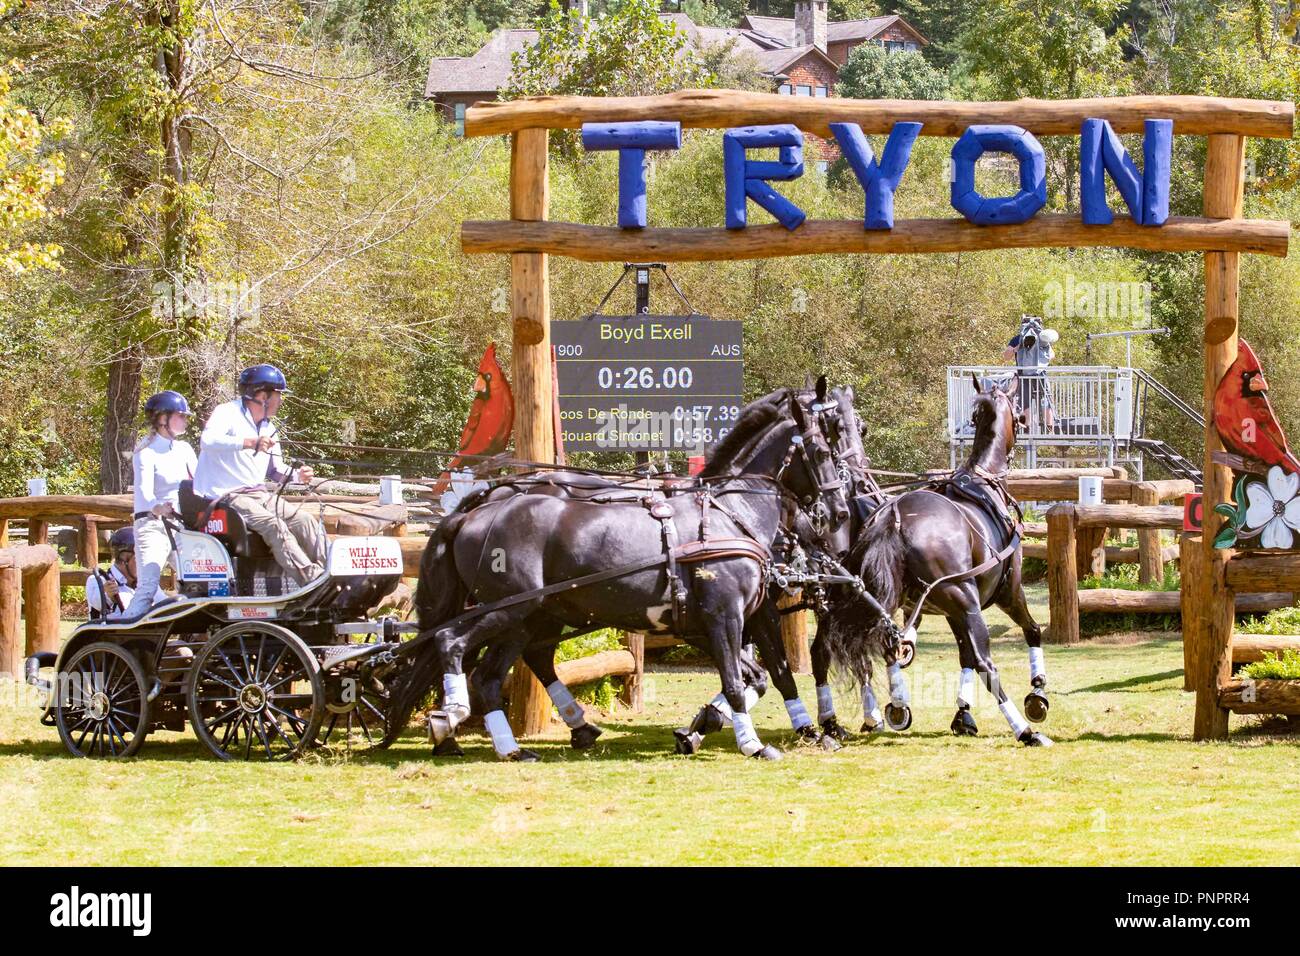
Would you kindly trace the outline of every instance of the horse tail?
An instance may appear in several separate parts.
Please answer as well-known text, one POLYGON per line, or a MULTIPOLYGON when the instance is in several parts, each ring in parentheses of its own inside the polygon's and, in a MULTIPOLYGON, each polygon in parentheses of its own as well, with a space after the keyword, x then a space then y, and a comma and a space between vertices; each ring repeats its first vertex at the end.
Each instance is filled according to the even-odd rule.
POLYGON ((878 516, 855 543, 847 560, 848 567, 860 578, 866 589, 890 616, 883 616, 865 600, 855 594, 843 601, 836 601, 828 618, 827 636, 832 662, 860 687, 868 685, 873 671, 872 658, 883 659, 885 650, 893 644, 892 616, 902 600, 905 569, 905 550, 896 505, 885 506, 890 513, 878 516))
POLYGON ((419 634, 418 639, 424 643, 391 686, 386 744, 393 742, 407 724, 412 714, 432 687, 441 669, 440 650, 432 637, 436 629, 463 609, 468 594, 455 566, 453 551, 456 534, 465 517, 465 512, 456 512, 444 520, 430 537, 421 558, 420 571, 415 597, 419 634))

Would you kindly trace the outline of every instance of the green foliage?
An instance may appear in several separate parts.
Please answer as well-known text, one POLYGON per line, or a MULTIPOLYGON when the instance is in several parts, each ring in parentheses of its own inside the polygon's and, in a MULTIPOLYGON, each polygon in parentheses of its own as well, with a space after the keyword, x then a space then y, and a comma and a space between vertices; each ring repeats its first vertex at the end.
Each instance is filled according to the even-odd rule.
POLYGON ((1247 616, 1241 621, 1238 628, 1242 633, 1285 635, 1300 635, 1300 607, 1288 607, 1274 610, 1264 615, 1247 616))
POLYGON ((849 98, 938 100, 946 97, 948 90, 948 78, 945 72, 930 65, 922 54, 916 51, 889 52, 882 46, 875 43, 864 43, 853 49, 839 74, 836 87, 837 95, 849 98))
POLYGON ((537 44, 514 55, 512 78, 502 97, 507 98, 549 94, 575 94, 609 96, 648 95, 700 84, 705 77, 684 37, 671 22, 660 18, 656 0, 622 0, 611 6, 603 16, 582 18, 565 12, 554 2, 550 14, 536 22, 539 33, 537 44))
POLYGON ((1274 652, 1266 652, 1262 660, 1246 664, 1239 671, 1240 676, 1252 679, 1278 679, 1291 680, 1300 679, 1300 651, 1286 648, 1280 655, 1274 652))
POLYGON ((1100 576, 1090 576, 1079 580, 1078 585, 1080 590, 1093 589, 1117 589, 1135 591, 1177 591, 1180 586, 1180 576, 1177 561, 1164 562, 1164 579, 1158 582, 1143 583, 1139 581, 1139 566, 1135 564, 1108 565, 1104 574, 1100 576))

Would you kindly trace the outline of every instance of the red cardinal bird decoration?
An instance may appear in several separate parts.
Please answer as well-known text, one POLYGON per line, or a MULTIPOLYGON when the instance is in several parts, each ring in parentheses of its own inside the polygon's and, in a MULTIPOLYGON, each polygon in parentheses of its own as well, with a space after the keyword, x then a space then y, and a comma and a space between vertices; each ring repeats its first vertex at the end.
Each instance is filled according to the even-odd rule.
POLYGON ((1244 341, 1240 341, 1238 357, 1225 374, 1217 387, 1214 402, 1214 424, 1225 447, 1230 451, 1248 458, 1258 459, 1268 465, 1276 465, 1293 474, 1300 474, 1300 462, 1290 450, 1284 433, 1267 396, 1268 387, 1258 360, 1250 346, 1244 341))
POLYGON ((469 417, 460 437, 458 452, 432 491, 439 493, 446 489, 450 481, 450 473, 466 462, 462 456, 491 456, 506 449, 512 433, 514 410, 511 388, 496 358, 495 343, 490 343, 479 364, 474 386, 475 397, 472 402, 469 417))

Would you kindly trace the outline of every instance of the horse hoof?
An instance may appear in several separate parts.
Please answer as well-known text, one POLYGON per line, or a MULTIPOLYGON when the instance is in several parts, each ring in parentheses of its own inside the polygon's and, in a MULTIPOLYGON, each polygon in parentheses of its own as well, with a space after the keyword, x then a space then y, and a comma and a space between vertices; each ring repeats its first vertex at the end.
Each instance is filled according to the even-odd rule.
POLYGON ((674 730, 675 746, 675 752, 680 755, 692 755, 698 752, 702 745, 703 739, 700 734, 684 729, 674 730))
POLYGON ((592 747, 602 732, 600 728, 590 724, 585 724, 571 730, 571 748, 579 750, 584 750, 592 747))
POLYGON ((977 725, 967 706, 958 709, 950 726, 951 731, 958 736, 978 736, 978 730, 977 725))
POLYGON ((909 640, 900 641, 897 653, 897 661, 901 669, 909 667, 915 658, 916 652, 916 646, 914 642, 909 640))
POLYGON ((464 752, 454 737, 446 737, 432 748, 432 755, 438 757, 464 757, 464 752))
POLYGON ((839 723, 837 717, 831 717, 821 722, 822 733, 825 737, 829 737, 840 742, 846 741, 850 736, 846 729, 839 723))
POLYGON ((1027 729, 1018 738, 1021 743, 1029 747, 1049 747, 1054 746, 1054 742, 1044 734, 1027 729))
POLYGON ((1046 695, 1039 690, 1035 689, 1028 694, 1024 700, 1025 715, 1031 722, 1038 723, 1046 719, 1050 704, 1049 700, 1046 695))
POLYGON ((539 762, 541 759, 540 755, 533 751, 521 748, 501 758, 508 762, 539 762))
POLYGON ((771 745, 764 745, 762 749, 756 752, 752 756, 756 759, 771 761, 778 761, 783 759, 781 752, 771 745))
POLYGON ((912 713, 908 705, 896 705, 891 703, 885 707, 884 715, 886 724, 893 730, 897 732, 907 731, 912 723, 912 713))
POLYGON ((824 736, 812 725, 805 725, 804 727, 796 728, 794 732, 797 740, 800 744, 815 745, 820 744, 824 736))
POLYGON ((860 733, 870 735, 877 733, 881 730, 881 724, 867 721, 864 721, 860 728, 860 733))
POLYGON ((835 752, 843 749, 843 745, 833 737, 824 733, 820 739, 820 747, 826 752, 835 752))

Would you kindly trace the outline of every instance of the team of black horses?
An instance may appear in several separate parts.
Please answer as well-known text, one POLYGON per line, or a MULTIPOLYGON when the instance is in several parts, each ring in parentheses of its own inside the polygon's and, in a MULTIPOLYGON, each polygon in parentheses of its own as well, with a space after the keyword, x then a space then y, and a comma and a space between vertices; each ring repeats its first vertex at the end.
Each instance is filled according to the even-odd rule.
POLYGON ((690 478, 622 477, 581 471, 541 470, 491 481, 442 520, 424 552, 416 598, 420 643, 391 691, 390 736, 396 735, 441 676, 440 705, 426 716, 436 755, 460 754, 455 735, 475 704, 502 760, 536 760, 538 755, 517 745, 503 712, 502 688, 509 669, 520 660, 542 681, 578 748, 591 747, 600 733, 556 675, 554 656, 559 641, 600 628, 670 633, 707 652, 719 671, 722 691, 674 736, 678 753, 694 753, 709 733, 730 725, 742 755, 779 760, 780 751, 760 741, 749 712, 770 681, 783 696, 796 735, 831 750, 849 736, 835 711, 830 679, 833 668, 861 690, 864 732, 909 727, 912 711, 902 670, 915 647, 915 626, 924 612, 946 616, 958 644, 962 672, 951 730, 964 736, 978 733, 971 711, 977 676, 994 697, 1017 740, 1032 747, 1052 742, 1032 729, 1000 684, 981 610, 995 603, 1023 629, 1029 652, 1031 687, 1024 713, 1037 723, 1048 710, 1040 631, 1027 608, 1021 580, 1020 512, 1004 485, 1020 416, 1014 384, 976 382, 973 453, 959 470, 895 495, 877 485, 865 453, 851 388, 829 388, 825 379, 765 395, 743 409, 730 432, 710 450, 703 472, 690 478), (812 658, 817 690, 816 721, 800 699, 781 638, 778 596, 798 590, 819 618, 812 658), (872 679, 881 662, 888 676, 888 700, 881 709, 872 679))

